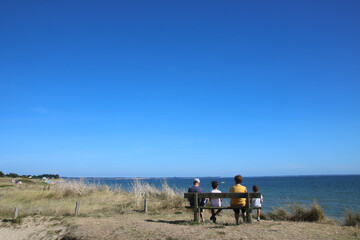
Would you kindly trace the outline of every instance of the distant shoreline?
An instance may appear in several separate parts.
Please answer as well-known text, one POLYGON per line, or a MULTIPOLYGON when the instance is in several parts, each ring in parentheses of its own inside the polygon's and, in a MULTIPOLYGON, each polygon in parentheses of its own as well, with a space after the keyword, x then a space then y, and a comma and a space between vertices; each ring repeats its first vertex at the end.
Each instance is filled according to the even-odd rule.
MULTIPOLYGON (((221 176, 204 176, 184 177, 62 177, 62 176, 59 178, 68 179, 107 179, 132 180, 137 179, 141 180, 152 179, 192 179, 195 177, 206 179, 213 178, 233 178, 233 176, 225 176, 227 177, 221 176)), ((271 176, 242 176, 245 178, 274 178, 293 177, 321 177, 342 176, 360 176, 360 174, 318 174, 316 175, 291 175, 271 176)))

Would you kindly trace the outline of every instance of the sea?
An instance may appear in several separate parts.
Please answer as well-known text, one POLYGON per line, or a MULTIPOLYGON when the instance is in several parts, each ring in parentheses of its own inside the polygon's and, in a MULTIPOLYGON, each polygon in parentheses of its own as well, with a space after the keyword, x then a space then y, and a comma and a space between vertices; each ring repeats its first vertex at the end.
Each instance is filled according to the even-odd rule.
MULTIPOLYGON (((278 207, 287 207, 291 204, 310 205, 315 201, 321 206, 328 217, 342 219, 346 211, 360 211, 360 175, 321 175, 319 176, 306 176, 252 177, 243 177, 243 185, 247 188, 248 192, 252 192, 252 185, 258 185, 264 200, 263 207, 263 212, 269 212, 278 207)), ((192 186, 193 178, 173 177, 167 178, 138 178, 139 181, 149 184, 160 189, 164 181, 172 188, 179 192, 186 192, 188 187, 192 186)), ((131 178, 86 178, 82 179, 87 183, 94 183, 102 185, 107 185, 112 188, 119 187, 127 191, 131 190, 134 180, 131 178)), ((234 184, 234 177, 198 177, 201 181, 200 185, 206 193, 211 191, 211 181, 219 181, 219 189, 223 192, 229 192, 230 187, 234 184)), ((224 201, 225 204, 229 202, 224 201)))

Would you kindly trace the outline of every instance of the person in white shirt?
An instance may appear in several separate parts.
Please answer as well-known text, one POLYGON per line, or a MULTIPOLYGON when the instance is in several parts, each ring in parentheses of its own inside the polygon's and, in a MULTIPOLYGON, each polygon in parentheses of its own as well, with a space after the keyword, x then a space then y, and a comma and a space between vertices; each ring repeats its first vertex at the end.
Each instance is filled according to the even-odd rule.
MULTIPOLYGON (((252 198, 251 200, 250 207, 254 207, 258 208, 257 211, 257 221, 260 222, 260 217, 261 209, 260 209, 262 206, 263 201, 263 197, 262 194, 260 198, 252 198)), ((256 185, 254 185, 253 188, 252 187, 254 193, 258 192, 259 191, 259 187, 256 185)))
MULTIPOLYGON (((222 199, 220 198, 213 198, 215 199, 210 199, 210 206, 217 207, 221 207, 222 203, 222 199)), ((212 191, 211 189, 211 193, 221 193, 220 189, 219 191, 218 188, 218 183, 217 181, 213 181, 211 182, 213 189, 212 191)), ((223 209, 218 209, 215 213, 215 209, 211 209, 212 216, 210 218, 215 224, 216 222, 216 215, 218 215, 221 211, 223 209)))

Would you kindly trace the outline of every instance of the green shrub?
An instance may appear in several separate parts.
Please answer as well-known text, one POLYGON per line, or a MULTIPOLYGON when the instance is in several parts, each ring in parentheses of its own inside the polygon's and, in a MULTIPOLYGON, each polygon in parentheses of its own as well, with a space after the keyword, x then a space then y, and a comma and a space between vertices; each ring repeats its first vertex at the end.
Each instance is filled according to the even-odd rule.
POLYGON ((5 175, 8 177, 15 178, 19 177, 19 175, 15 173, 10 173, 5 175))
POLYGON ((22 181, 22 183, 33 184, 37 184, 32 180, 23 178, 18 181, 22 181))

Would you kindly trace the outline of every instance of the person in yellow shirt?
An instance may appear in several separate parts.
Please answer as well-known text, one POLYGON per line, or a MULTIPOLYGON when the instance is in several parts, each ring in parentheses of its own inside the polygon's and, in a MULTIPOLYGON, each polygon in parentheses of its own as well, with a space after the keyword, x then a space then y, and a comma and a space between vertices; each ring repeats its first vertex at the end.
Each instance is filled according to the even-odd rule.
MULTIPOLYGON (((247 191, 246 187, 242 186, 241 184, 243 180, 242 176, 241 175, 237 175, 234 177, 235 183, 235 185, 230 188, 230 192, 239 193, 246 193, 247 191)), ((246 203, 246 198, 231 198, 230 202, 230 206, 233 207, 243 207, 241 208, 243 219, 243 221, 245 221, 246 215, 245 209, 246 203)), ((235 214, 235 216, 236 224, 239 225, 239 219, 240 209, 233 209, 235 214)))

